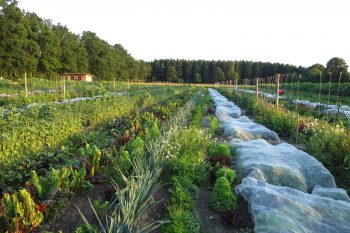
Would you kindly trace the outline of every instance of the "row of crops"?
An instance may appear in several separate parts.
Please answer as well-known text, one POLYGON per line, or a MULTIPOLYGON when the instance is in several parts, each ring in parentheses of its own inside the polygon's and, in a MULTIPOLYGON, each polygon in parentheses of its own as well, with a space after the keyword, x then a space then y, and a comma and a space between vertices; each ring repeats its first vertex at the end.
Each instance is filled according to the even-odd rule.
POLYGON ((216 115, 225 136, 232 138, 231 146, 236 162, 236 170, 243 179, 241 184, 235 188, 236 193, 242 196, 248 201, 255 225, 254 232, 350 232, 350 200, 345 190, 337 187, 334 178, 331 173, 335 174, 338 182, 342 187, 348 188, 349 163, 348 162, 350 150, 349 145, 349 132, 345 129, 335 128, 326 122, 322 122, 313 129, 305 127, 300 135, 295 135, 296 123, 304 118, 300 115, 296 120, 294 114, 287 111, 277 111, 275 106, 262 101, 256 102, 254 97, 237 92, 222 90, 220 92, 245 108, 261 125, 252 121, 247 116, 241 116, 242 110, 232 102, 211 88, 210 93, 216 106, 216 115), (297 136, 306 144, 306 150, 309 154, 296 148, 292 145, 281 141, 277 134, 290 137, 297 136))
MULTIPOLYGON (((55 230, 51 223, 57 212, 72 195, 87 190, 93 190, 95 185, 101 183, 110 183, 111 178, 122 194, 118 199, 120 204, 125 191, 137 193, 134 189, 136 183, 148 183, 151 187, 144 187, 140 190, 148 190, 143 199, 145 205, 150 198, 149 193, 153 188, 163 160, 158 156, 160 136, 166 127, 181 121, 172 115, 182 115, 187 111, 182 110, 179 114, 174 113, 180 109, 185 107, 196 91, 188 87, 151 87, 142 88, 142 92, 129 90, 128 95, 105 95, 101 97, 59 105, 55 105, 48 103, 21 110, 14 108, 0 118, 1 138, 0 161, 1 165, 0 174, 0 189, 2 196, 0 203, 0 232, 32 232, 40 227, 41 231, 50 230, 55 230), (143 174, 143 181, 137 179, 135 173, 143 174), (155 172, 146 176, 146 171, 155 172)), ((93 206, 99 214, 106 214, 108 203, 98 200, 93 206)), ((77 229, 78 232, 92 228, 88 224, 77 229)), ((110 197, 118 196, 118 192, 112 188, 110 197)), ((69 232, 73 232, 77 226, 72 225, 67 228, 69 232)), ((138 224, 129 222, 130 226, 135 228, 138 224)), ((130 205, 131 197, 129 201, 124 202, 125 205, 130 205)), ((125 223, 131 219, 124 219, 125 223)), ((134 221, 140 220, 135 217, 134 221)))
POLYGON ((346 191, 337 187, 349 188, 349 134, 347 130, 319 120, 316 125, 308 123, 310 118, 287 111, 276 111, 273 104, 260 100, 256 105, 254 96, 221 88, 220 92, 255 116, 256 123, 242 115, 243 110, 214 90, 184 86, 171 87, 151 86, 120 87, 118 91, 126 94, 116 94, 110 82, 107 90, 99 95, 88 95, 78 101, 66 101, 62 104, 36 99, 31 107, 14 103, 1 114, 0 125, 2 133, 0 137, 0 232, 118 232, 162 232, 166 233, 185 232, 197 233, 205 229, 211 232, 220 222, 214 221, 215 217, 198 214, 198 202, 203 202, 203 190, 210 192, 210 208, 232 227, 233 231, 250 232, 252 222, 242 197, 248 201, 255 225, 255 232, 275 232, 287 228, 296 232, 322 232, 321 227, 331 232, 346 232, 350 229, 347 224, 349 215, 348 197, 346 191), (287 143, 283 143, 279 136, 290 138, 306 145, 306 153, 287 143), (229 146, 213 137, 233 138, 229 146), (242 223, 242 215, 248 215, 246 222, 242 223), (327 208, 333 211, 328 217, 327 208))
MULTIPOLYGON (((23 107, 35 103, 60 102, 66 100, 82 97, 89 97, 102 96, 109 93, 118 93, 128 91, 141 91, 144 89, 139 85, 129 85, 128 83, 105 81, 84 82, 70 81, 51 81, 43 79, 37 79, 33 78, 28 80, 27 89, 28 93, 25 96, 25 85, 23 81, 19 82, 12 82, 8 80, 0 80, 0 108, 4 108, 23 107)), ((151 85, 148 89, 152 88, 151 85)))

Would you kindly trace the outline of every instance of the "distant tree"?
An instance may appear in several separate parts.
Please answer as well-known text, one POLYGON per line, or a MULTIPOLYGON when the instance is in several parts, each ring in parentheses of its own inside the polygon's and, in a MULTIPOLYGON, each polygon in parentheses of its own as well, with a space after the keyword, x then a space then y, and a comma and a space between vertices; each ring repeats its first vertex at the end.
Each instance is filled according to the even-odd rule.
POLYGON ((30 50, 29 46, 27 39, 27 31, 25 27, 23 15, 21 11, 17 6, 17 1, 12 1, 7 3, 7 1, 1 1, 0 22, 0 70, 6 73, 11 77, 15 76, 19 78, 19 73, 23 72, 31 61, 28 61, 28 57, 26 51, 30 50))
POLYGON ((179 79, 178 75, 174 66, 171 65, 167 67, 166 70, 166 75, 165 80, 171 82, 178 82, 179 80, 179 79))
POLYGON ((225 74, 221 68, 220 67, 216 67, 213 72, 213 78, 214 82, 220 82, 225 80, 225 74))
POLYGON ((337 82, 339 78, 341 71, 342 73, 343 80, 346 80, 343 78, 347 76, 347 72, 348 66, 345 61, 344 59, 338 57, 334 57, 327 62, 326 68, 327 76, 331 74, 332 82, 337 82))
POLYGON ((201 75, 197 72, 194 74, 194 79, 195 83, 201 83, 202 81, 201 75))
POLYGON ((52 25, 51 21, 45 21, 39 33, 38 38, 40 48, 39 65, 39 70, 47 76, 51 76, 59 72, 62 66, 60 60, 61 50, 60 43, 59 39, 52 29, 53 25, 52 25))
POLYGON ((308 81, 313 82, 319 82, 320 78, 320 74, 321 75, 321 79, 324 74, 325 68, 323 65, 319 64, 315 64, 307 68, 307 75, 308 81))

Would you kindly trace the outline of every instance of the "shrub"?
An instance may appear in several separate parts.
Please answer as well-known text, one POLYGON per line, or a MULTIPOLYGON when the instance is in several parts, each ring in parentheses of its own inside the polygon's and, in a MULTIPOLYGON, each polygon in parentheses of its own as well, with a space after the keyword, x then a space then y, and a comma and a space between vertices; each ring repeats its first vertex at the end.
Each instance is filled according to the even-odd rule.
POLYGON ((215 142, 211 144, 208 150, 208 155, 209 157, 222 156, 229 157, 230 155, 230 149, 228 145, 227 144, 217 143, 219 142, 215 142))
POLYGON ((237 199, 235 195, 233 193, 229 182, 225 177, 221 177, 216 180, 211 198, 211 205, 213 209, 219 212, 230 212, 236 209, 236 205, 237 199))
POLYGON ((191 212, 183 210, 184 209, 180 208, 173 206, 169 208, 169 212, 170 218, 173 221, 162 228, 162 232, 165 233, 199 233, 200 228, 200 224, 198 220, 195 218, 191 212))
POLYGON ((172 178, 173 186, 170 190, 171 196, 171 201, 172 205, 176 206, 181 207, 185 210, 193 211, 194 207, 194 201, 198 194, 198 187, 196 186, 187 178, 175 176, 172 178))
POLYGON ((220 168, 220 169, 216 171, 216 177, 217 179, 221 177, 226 177, 226 178, 229 182, 231 185, 234 180, 236 176, 235 172, 231 169, 226 167, 224 167, 220 168))
POLYGON ((187 178, 196 184, 203 183, 204 183, 206 179, 208 174, 207 173, 208 165, 204 164, 195 164, 190 161, 185 161, 180 159, 176 159, 171 162, 169 169, 167 173, 173 175, 187 178))

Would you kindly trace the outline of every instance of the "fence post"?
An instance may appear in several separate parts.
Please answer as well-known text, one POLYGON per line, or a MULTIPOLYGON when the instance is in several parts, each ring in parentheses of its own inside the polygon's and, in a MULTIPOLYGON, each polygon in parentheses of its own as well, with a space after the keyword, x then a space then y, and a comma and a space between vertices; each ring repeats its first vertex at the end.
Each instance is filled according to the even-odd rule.
POLYGON ((28 90, 27 75, 25 71, 24 75, 25 89, 25 95, 27 98, 28 94, 28 90))
POLYGON ((66 91, 65 76, 61 76, 63 87, 63 100, 65 100, 66 92, 66 91))
POLYGON ((259 87, 258 89, 259 82, 259 78, 256 78, 256 102, 258 103, 259 98, 258 100, 259 93, 258 95, 259 91, 259 87))
POLYGON ((278 112, 279 109, 279 99, 280 83, 280 74, 277 74, 276 77, 277 86, 276 99, 276 108, 278 112))

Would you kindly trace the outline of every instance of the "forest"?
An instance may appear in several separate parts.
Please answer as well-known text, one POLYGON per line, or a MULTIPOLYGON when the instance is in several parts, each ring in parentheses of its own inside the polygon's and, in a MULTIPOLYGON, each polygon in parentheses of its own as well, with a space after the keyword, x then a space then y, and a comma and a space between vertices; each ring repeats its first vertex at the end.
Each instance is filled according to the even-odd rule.
POLYGON ((180 83, 213 83, 231 80, 240 80, 270 77, 278 73, 283 74, 294 74, 301 75, 300 82, 319 82, 321 77, 321 82, 338 81, 341 73, 341 82, 349 82, 348 66, 344 59, 335 57, 329 60, 326 67, 321 64, 315 64, 309 67, 297 66, 286 64, 266 62, 238 61, 219 61, 164 59, 149 62, 134 59, 120 43, 112 45, 100 38, 94 32, 84 31, 81 36, 73 33, 65 26, 60 24, 53 24, 51 20, 41 18, 34 13, 22 11, 17 5, 17 1, 0 0, 0 76, 12 80, 21 79, 25 72, 31 77, 54 79, 66 73, 76 72, 83 73, 90 73, 96 76, 98 80, 141 80, 150 82, 158 81, 180 83))

